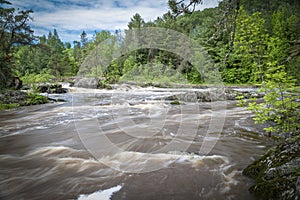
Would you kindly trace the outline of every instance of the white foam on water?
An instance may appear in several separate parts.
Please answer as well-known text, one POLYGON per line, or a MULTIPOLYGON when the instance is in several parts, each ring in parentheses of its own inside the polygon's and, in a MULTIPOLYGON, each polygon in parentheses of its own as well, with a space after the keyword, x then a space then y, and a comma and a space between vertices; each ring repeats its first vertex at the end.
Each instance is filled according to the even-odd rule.
POLYGON ((78 199, 79 200, 110 200, 113 194, 121 190, 122 186, 121 185, 117 185, 117 186, 104 190, 101 190, 88 195, 80 195, 78 199))
POLYGON ((194 154, 176 152, 162 153, 153 154, 136 152, 121 152, 111 157, 108 157, 100 159, 100 162, 104 163, 109 166, 113 168, 121 171, 134 172, 138 173, 145 172, 153 171, 159 169, 168 167, 171 163, 180 164, 186 164, 190 165, 195 168, 197 168, 203 165, 213 165, 213 167, 222 167, 228 165, 229 161, 226 157, 217 155, 207 156, 202 156, 194 154))

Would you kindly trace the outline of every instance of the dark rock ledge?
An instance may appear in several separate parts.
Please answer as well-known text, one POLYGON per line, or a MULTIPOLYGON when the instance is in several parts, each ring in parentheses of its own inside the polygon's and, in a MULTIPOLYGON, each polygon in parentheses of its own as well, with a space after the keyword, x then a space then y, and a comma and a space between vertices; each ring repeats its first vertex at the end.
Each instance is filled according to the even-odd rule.
POLYGON ((279 145, 271 149, 263 156, 258 160, 249 165, 243 172, 243 174, 255 180, 255 184, 248 190, 256 195, 259 199, 274 200, 300 200, 300 139, 293 142, 288 142, 279 145))

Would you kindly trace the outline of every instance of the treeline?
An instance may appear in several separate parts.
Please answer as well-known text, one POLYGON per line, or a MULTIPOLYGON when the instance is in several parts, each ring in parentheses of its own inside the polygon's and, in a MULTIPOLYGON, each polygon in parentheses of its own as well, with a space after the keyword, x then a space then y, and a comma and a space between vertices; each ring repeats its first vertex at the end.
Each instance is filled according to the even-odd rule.
MULTIPOLYGON (((171 11, 153 21, 146 22, 140 14, 135 14, 128 24, 128 30, 133 30, 138 34, 139 29, 150 27, 158 27, 176 30, 185 34, 199 43, 206 50, 213 60, 216 68, 220 71, 224 82, 237 84, 248 83, 255 84, 264 82, 269 69, 279 68, 300 83, 300 2, 293 0, 282 1, 278 0, 256 0, 252 1, 240 0, 224 0, 215 8, 211 8, 200 11, 189 12, 188 8, 178 4, 175 0, 170 0, 169 3, 171 11)), ((80 41, 75 41, 71 44, 62 42, 57 31, 53 30, 46 36, 38 37, 34 36, 33 32, 27 24, 30 19, 31 11, 17 11, 13 8, 6 8, 1 6, 1 71, 0 75, 1 85, 5 86, 5 80, 10 76, 18 76, 28 80, 32 77, 43 74, 45 80, 55 77, 75 76, 89 54, 99 45, 107 45, 107 54, 111 53, 111 43, 102 43, 108 39, 115 41, 121 46, 126 46, 129 35, 117 31, 113 33, 107 31, 95 32, 93 38, 89 39, 85 31, 82 32, 80 41)), ((152 74, 154 70, 149 70, 150 65, 156 68, 170 71, 175 70, 191 83, 202 83, 201 74, 189 63, 179 56, 169 52, 156 49, 140 49, 122 56, 98 73, 98 66, 94 66, 94 75, 103 76, 107 82, 113 83, 128 77, 128 72, 134 70, 144 75, 149 75, 145 78, 154 80, 157 76, 152 74)), ((1 5, 5 5, 10 2, 0 1, 1 5)), ((202 1, 193 1, 199 3, 202 1)))
POLYGON ((47 36, 37 37, 37 43, 31 45, 18 47, 14 54, 14 60, 15 58, 14 67, 20 77, 35 74, 50 74, 58 78, 62 77, 75 76, 77 73, 81 64, 85 59, 90 51, 95 48, 95 46, 103 41, 108 38, 113 37, 111 33, 107 31, 95 32, 94 39, 89 41, 87 35, 85 31, 82 32, 80 41, 74 41, 73 44, 66 42, 67 43, 62 42, 56 29, 52 30, 47 36))

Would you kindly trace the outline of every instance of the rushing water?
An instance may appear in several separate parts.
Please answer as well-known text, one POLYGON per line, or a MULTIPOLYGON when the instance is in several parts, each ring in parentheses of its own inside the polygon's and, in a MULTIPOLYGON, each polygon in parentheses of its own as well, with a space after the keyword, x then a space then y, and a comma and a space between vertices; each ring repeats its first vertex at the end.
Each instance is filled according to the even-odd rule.
POLYGON ((109 199, 117 200, 122 199, 134 200, 147 199, 167 200, 222 199, 256 199, 247 191, 253 182, 242 175, 242 169, 266 151, 266 140, 262 135, 261 129, 254 125, 251 119, 251 113, 244 109, 236 106, 234 101, 227 101, 227 108, 212 113, 212 103, 196 102, 186 102, 180 105, 173 105, 164 99, 168 96, 181 93, 189 89, 170 89, 142 88, 123 86, 116 90, 92 90, 71 88, 69 93, 64 95, 50 96, 54 98, 63 98, 69 101, 65 103, 55 103, 21 108, 14 110, 0 112, 1 137, 0 142, 0 199, 98 199, 102 200, 109 199), (213 149, 207 155, 201 154, 200 150, 206 140, 205 135, 211 125, 213 114, 220 115, 226 113, 226 119, 221 133, 208 138, 213 141, 213 149))

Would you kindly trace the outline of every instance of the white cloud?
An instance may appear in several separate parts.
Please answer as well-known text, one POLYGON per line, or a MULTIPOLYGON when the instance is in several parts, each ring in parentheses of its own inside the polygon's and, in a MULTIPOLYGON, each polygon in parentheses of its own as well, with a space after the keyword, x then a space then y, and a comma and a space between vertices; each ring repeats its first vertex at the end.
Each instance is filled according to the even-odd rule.
MULTIPOLYGON (((159 16, 161 16, 168 11, 167 0, 158 0, 154 1, 142 0, 92 0, 88 1, 84 0, 67 0, 63 1, 49 0, 11 0, 14 6, 24 9, 33 9, 34 13, 33 12, 34 21, 31 23, 37 35, 46 34, 50 31, 56 28, 62 40, 67 41, 79 40, 79 35, 75 35, 74 32, 102 30, 108 30, 113 31, 117 29, 126 29, 131 17, 136 13, 138 13, 143 17, 145 21, 155 20, 159 16)), ((217 5, 218 0, 206 0, 207 4, 202 5, 198 8, 202 9, 207 6, 211 7, 217 5)))

